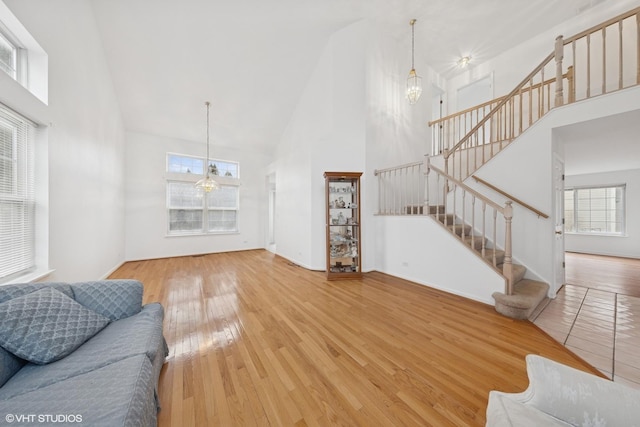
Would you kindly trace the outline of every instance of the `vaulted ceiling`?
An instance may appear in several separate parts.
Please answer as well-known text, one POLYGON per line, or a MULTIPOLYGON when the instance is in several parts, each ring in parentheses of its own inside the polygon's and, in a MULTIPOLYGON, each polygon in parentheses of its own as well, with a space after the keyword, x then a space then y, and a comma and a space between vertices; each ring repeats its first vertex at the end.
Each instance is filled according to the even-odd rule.
POLYGON ((212 0, 91 0, 125 125, 127 130, 202 142, 205 134, 205 101, 212 101, 212 141, 216 144, 234 144, 248 149, 271 150, 279 140, 324 46, 333 32, 362 19, 368 19, 374 28, 397 40, 399 46, 407 49, 407 70, 410 64, 410 18, 416 18, 416 54, 445 77, 450 76, 455 62, 459 57, 471 53, 475 61, 481 62, 577 14, 576 10, 595 0, 242 0, 232 1, 212 0))

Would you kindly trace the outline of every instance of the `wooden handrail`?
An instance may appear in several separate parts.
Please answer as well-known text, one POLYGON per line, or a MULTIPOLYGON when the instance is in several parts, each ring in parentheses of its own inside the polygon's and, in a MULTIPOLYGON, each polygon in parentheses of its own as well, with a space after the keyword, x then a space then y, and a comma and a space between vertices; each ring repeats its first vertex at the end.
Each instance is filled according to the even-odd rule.
MULTIPOLYGON (((475 106, 438 119, 433 120, 428 122, 428 126, 430 127, 435 124, 451 119, 482 108, 498 102, 502 100, 508 96, 505 95, 475 106)), ((523 94, 530 91, 536 90, 542 86, 549 85, 555 82, 557 80, 554 78, 545 80, 544 82, 534 84, 522 89, 519 93, 523 94)), ((565 78, 569 78, 571 73, 569 70, 561 77, 565 78)))
POLYGON ((496 210, 504 215, 504 207, 491 200, 485 195, 481 194, 465 184, 461 181, 447 174, 440 169, 430 164, 429 168, 433 170, 437 173, 445 177, 449 181, 464 189, 466 191, 485 202, 488 205, 496 209, 496 210))
MULTIPOLYGON (((507 95, 501 98, 501 101, 487 114, 456 144, 444 154, 447 159, 457 150, 470 139, 472 135, 479 131, 486 122, 510 100, 522 90, 531 79, 543 69, 555 56, 555 52, 551 52, 531 73, 507 95)), ((637 8, 612 18, 600 24, 590 28, 562 41, 563 45, 572 43, 579 39, 595 32, 600 31, 611 25, 635 15, 640 16, 640 7, 637 8)), ((640 82, 640 75, 638 79, 640 82)))
POLYGON ((528 209, 536 214, 541 217, 546 219, 550 217, 546 214, 534 208, 528 204, 513 196, 500 189, 475 175, 472 175, 472 178, 477 181, 511 200, 528 209))
POLYGON ((404 164, 399 166, 391 167, 383 169, 377 169, 374 171, 374 175, 376 176, 382 173, 401 169, 423 165, 424 162, 420 161, 419 162, 415 162, 404 164))
POLYGON ((632 16, 640 13, 640 7, 636 8, 622 14, 612 18, 600 24, 594 26, 571 37, 564 39, 563 45, 566 45, 571 43, 590 34, 594 33, 603 29, 622 20, 626 19, 632 16))
POLYGON ((552 52, 531 72, 507 95, 481 120, 454 146, 445 153, 444 157, 447 159, 474 134, 485 125, 488 120, 507 103, 508 100, 512 98, 539 72, 555 57, 555 52, 552 52))

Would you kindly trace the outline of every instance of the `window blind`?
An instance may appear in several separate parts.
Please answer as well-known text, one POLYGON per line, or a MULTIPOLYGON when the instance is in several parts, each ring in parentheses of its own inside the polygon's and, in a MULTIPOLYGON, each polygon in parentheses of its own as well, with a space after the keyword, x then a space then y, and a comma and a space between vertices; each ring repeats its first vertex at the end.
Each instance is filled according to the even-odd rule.
POLYGON ((35 208, 34 185, 34 124, 0 103, 0 281, 9 276, 25 272, 34 267, 35 261, 35 208))

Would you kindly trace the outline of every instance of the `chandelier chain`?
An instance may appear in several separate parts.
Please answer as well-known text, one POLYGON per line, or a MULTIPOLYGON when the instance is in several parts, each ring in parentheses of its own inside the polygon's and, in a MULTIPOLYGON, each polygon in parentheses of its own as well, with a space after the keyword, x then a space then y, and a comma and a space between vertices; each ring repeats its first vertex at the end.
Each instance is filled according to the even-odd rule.
POLYGON ((209 129, 210 125, 209 121, 210 113, 209 115, 210 107, 210 103, 208 100, 205 104, 207 108, 207 116, 206 120, 207 128, 206 138, 207 148, 206 153, 207 151, 206 167, 206 174, 208 177, 209 173, 209 156, 210 152, 209 143, 210 138, 209 137, 209 129))
POLYGON ((416 19, 412 19, 410 22, 410 24, 412 28, 412 69, 415 69, 414 62, 414 44, 415 39, 414 35, 415 31, 415 27, 414 25, 416 21, 416 19))

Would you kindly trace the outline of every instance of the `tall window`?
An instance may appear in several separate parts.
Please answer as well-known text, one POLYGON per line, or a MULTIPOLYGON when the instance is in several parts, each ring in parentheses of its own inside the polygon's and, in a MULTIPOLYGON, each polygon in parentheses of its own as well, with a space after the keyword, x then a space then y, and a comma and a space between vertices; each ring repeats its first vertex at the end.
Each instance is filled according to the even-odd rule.
POLYGON ((205 193, 195 187, 195 182, 202 177, 204 171, 205 159, 197 157, 167 153, 167 192, 168 234, 173 235, 211 234, 218 233, 230 233, 238 231, 239 194, 239 166, 238 162, 214 159, 210 159, 209 163, 217 173, 220 188, 209 193, 205 193))
POLYGON ((0 31, 0 68, 14 79, 17 79, 18 53, 18 47, 13 43, 0 31))
POLYGON ((582 234, 622 235, 625 231, 625 185, 616 185, 618 186, 570 188, 565 190, 565 231, 582 234))
POLYGON ((0 282, 6 280, 10 276, 25 273, 35 266, 35 207, 33 161, 34 127, 31 122, 10 110, 0 104, 0 282))

